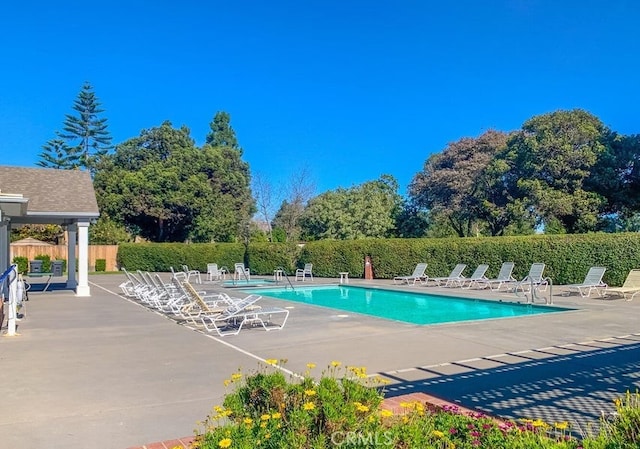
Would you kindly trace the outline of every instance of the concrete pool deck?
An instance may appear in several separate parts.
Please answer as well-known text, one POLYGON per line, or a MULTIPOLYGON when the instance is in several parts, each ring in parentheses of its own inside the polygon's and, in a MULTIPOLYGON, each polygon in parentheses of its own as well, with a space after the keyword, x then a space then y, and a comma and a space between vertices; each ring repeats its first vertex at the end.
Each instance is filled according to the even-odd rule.
MULTIPOLYGON (((239 369, 246 373, 259 367, 264 359, 286 359, 285 369, 302 373, 310 361, 317 364, 318 373, 335 359, 346 365, 367 367, 368 374, 379 373, 390 380, 386 397, 422 392, 499 416, 538 418, 551 422, 569 420, 582 427, 614 409, 613 399, 640 386, 640 301, 561 296, 562 288, 554 289, 554 303, 575 311, 515 318, 425 326, 407 324, 264 297, 265 304, 290 307, 290 318, 283 331, 267 332, 258 328, 243 330, 239 335, 220 338, 180 324, 119 295, 120 275, 96 275, 89 278, 93 296, 82 299, 65 290, 29 294, 25 318, 19 322, 18 337, 0 337, 0 361, 3 371, 0 428, 3 447, 80 449, 88 447, 122 449, 192 435, 196 426, 229 391, 222 382, 239 369)), ((383 280, 350 280, 353 285, 391 286, 404 290, 514 300, 514 294, 393 284, 383 280)), ((317 279, 311 284, 336 283, 337 279, 317 279)), ((214 284, 205 284, 206 290, 216 290, 214 284)))

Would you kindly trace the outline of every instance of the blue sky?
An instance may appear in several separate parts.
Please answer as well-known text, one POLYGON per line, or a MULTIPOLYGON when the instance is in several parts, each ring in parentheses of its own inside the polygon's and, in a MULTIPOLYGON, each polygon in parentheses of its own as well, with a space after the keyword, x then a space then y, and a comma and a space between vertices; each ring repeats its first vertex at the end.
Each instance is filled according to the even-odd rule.
POLYGON ((348 1, 163 1, 42 2, 25 0, 2 5, 0 16, 0 61, 0 164, 34 166, 45 142, 60 128, 84 82, 89 81, 102 104, 115 143, 120 143, 168 120, 176 127, 188 125, 197 144, 202 144, 216 111, 228 111, 250 169, 275 185, 283 185, 296 170, 308 169, 318 192, 360 184, 388 173, 399 179, 401 195, 430 154, 463 137, 479 135, 487 129, 514 130, 530 117, 560 109, 584 108, 600 118, 610 128, 624 134, 640 134, 640 32, 640 3, 632 0, 582 0, 348 1))

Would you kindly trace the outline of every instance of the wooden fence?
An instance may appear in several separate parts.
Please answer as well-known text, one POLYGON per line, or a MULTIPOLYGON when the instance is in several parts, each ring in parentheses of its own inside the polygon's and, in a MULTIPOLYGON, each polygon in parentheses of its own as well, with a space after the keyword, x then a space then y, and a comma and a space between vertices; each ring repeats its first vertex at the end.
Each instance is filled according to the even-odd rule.
MULTIPOLYGON (((29 260, 34 260, 37 255, 48 255, 52 260, 59 259, 68 260, 66 245, 11 245, 10 250, 10 260, 13 261, 14 257, 25 257, 29 260)), ((106 271, 117 271, 116 257, 118 249, 118 245, 89 245, 88 250, 89 268, 90 272, 95 270, 95 261, 103 258, 106 262, 106 271)), ((78 248, 76 245, 76 259, 78 248)))

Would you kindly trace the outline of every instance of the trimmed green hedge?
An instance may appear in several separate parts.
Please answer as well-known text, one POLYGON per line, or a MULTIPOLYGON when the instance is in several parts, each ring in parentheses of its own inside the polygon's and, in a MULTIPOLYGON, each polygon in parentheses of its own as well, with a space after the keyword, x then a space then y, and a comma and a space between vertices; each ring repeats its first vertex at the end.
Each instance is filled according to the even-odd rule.
POLYGON ((364 257, 370 255, 375 278, 384 279, 410 274, 418 262, 428 262, 426 273, 430 276, 446 276, 457 263, 465 263, 468 267, 465 272, 467 276, 481 263, 489 264, 488 277, 495 277, 503 261, 515 262, 514 276, 520 280, 526 275, 532 262, 542 262, 546 264, 545 276, 551 277, 554 284, 561 285, 581 282, 591 266, 603 266, 607 268, 603 281, 613 286, 622 284, 630 269, 640 268, 640 233, 628 233, 608 234, 601 233, 578 235, 543 235, 508 237, 421 239, 368 239, 348 241, 326 240, 299 245, 284 243, 253 243, 246 247, 242 244, 227 243, 205 244, 120 244, 117 264, 130 270, 168 271, 171 266, 178 269, 184 264, 204 272, 208 262, 232 269, 235 262, 244 262, 255 275, 271 275, 276 267, 283 267, 288 274, 312 262, 314 276, 335 278, 342 271, 348 271, 352 278, 364 277, 364 257))

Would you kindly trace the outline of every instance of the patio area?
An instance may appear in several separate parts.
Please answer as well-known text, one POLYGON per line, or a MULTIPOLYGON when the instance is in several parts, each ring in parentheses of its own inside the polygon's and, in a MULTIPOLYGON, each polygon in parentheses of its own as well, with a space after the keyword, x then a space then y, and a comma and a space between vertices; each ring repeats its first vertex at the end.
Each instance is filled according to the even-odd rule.
MULTIPOLYGON (((548 422, 570 420, 581 427, 614 409, 612 399, 640 387, 640 330, 637 325, 640 302, 561 296, 562 288, 554 291, 554 304, 578 309, 570 312, 466 323, 420 326, 267 298, 264 304, 290 308, 290 318, 284 330, 266 333, 260 329, 244 329, 239 335, 222 338, 185 326, 119 295, 118 285, 125 280, 121 275, 91 275, 91 297, 76 297, 70 290, 31 293, 24 319, 18 323, 18 337, 0 337, 0 358, 4 373, 4 390, 0 432, 7 447, 69 449, 92 447, 121 449, 189 436, 215 405, 219 405, 228 391, 223 382, 234 372, 255 370, 265 359, 286 359, 285 369, 302 373, 309 362, 317 363, 318 371, 335 359, 347 365, 365 366, 370 374, 379 373, 390 380, 386 397, 415 393, 425 393, 499 416, 540 418, 548 422)), ((512 300, 514 294, 405 285, 396 289, 512 300)), ((350 280, 353 285, 391 285, 391 281, 350 280)), ((339 279, 314 279, 314 284, 337 283, 339 279)))

